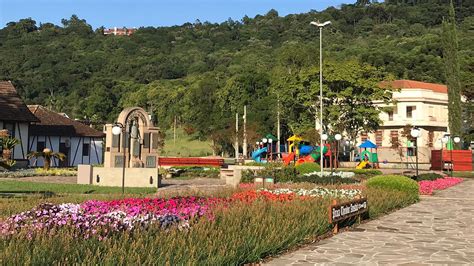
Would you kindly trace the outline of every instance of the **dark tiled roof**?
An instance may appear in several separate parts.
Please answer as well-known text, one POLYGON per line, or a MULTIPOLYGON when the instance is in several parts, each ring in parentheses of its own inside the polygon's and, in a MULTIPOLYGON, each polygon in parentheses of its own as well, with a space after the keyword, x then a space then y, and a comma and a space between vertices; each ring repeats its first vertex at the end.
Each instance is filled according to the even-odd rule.
POLYGON ((67 136, 71 137, 75 136, 88 137, 105 137, 105 134, 84 124, 47 109, 39 105, 29 105, 28 107, 31 111, 40 121, 39 123, 34 123, 30 125, 30 129, 29 131, 31 136, 67 136))
POLYGON ((39 120, 32 114, 18 94, 11 82, 7 81, 0 81, 0 120, 7 121, 30 122, 35 122, 39 120))

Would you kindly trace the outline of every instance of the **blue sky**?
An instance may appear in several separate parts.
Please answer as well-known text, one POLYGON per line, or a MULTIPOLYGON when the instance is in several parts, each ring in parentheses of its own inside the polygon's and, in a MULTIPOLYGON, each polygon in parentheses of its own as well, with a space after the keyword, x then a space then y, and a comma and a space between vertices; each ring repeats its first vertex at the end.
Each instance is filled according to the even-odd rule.
POLYGON ((239 20, 245 15, 252 17, 258 14, 264 14, 272 8, 277 10, 281 15, 306 12, 312 9, 321 10, 331 6, 337 6, 343 3, 352 3, 356 1, 332 0, 127 0, 0 0, 0 28, 8 22, 30 17, 39 22, 51 22, 59 25, 62 18, 69 18, 73 13, 84 19, 95 28, 102 26, 109 27, 122 27, 159 26, 180 25, 186 22, 193 22, 197 19, 202 21, 219 22, 225 21, 230 17, 235 20, 239 20))

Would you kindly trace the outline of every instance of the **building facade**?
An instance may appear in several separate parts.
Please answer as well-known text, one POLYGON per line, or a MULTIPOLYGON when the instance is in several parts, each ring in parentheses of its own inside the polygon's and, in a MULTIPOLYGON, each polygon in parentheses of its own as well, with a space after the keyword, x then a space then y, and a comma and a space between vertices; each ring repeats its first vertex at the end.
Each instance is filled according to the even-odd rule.
MULTIPOLYGON (((8 130, 8 135, 20 140, 20 144, 15 146, 12 152, 12 159, 16 160, 19 165, 23 166, 22 161, 26 162, 26 158, 28 153, 29 127, 30 123, 39 121, 30 111, 18 94, 12 83, 9 81, 0 81, 0 129, 4 129, 8 130)), ((0 146, 0 155, 2 150, 0 146)))
MULTIPOLYGON (((105 134, 77 121, 71 119, 64 115, 49 110, 44 107, 37 105, 29 105, 29 110, 37 117, 38 121, 31 124, 30 126, 29 145, 28 150, 41 152, 43 149, 48 148, 56 152, 60 152, 66 155, 66 159, 63 162, 56 159, 51 162, 51 166, 62 167, 76 166, 80 164, 86 164, 97 165, 103 163, 103 140, 105 134)), ((30 158, 30 165, 35 166, 43 166, 43 158, 30 158)))
POLYGON ((129 36, 135 33, 136 29, 132 28, 121 28, 113 27, 115 28, 108 29, 104 29, 104 33, 102 34, 107 35, 124 36, 129 36))
POLYGON ((384 124, 377 131, 367 134, 362 133, 359 138, 358 142, 360 143, 368 138, 378 146, 379 162, 387 164, 413 164, 416 158, 415 153, 415 141, 410 135, 410 130, 415 126, 421 129, 421 135, 417 140, 419 162, 423 164, 429 164, 431 157, 431 150, 436 149, 442 149, 441 137, 448 131, 448 103, 447 86, 440 84, 429 83, 409 80, 396 80, 391 83, 391 87, 395 89, 393 93, 393 98, 394 102, 388 106, 378 101, 377 106, 389 109, 379 115, 384 124))

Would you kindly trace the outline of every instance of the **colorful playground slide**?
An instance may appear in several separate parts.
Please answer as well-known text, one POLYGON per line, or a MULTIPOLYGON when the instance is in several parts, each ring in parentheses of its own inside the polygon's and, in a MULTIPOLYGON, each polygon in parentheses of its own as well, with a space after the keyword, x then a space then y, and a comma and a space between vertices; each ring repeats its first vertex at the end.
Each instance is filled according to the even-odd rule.
POLYGON ((296 154, 293 152, 290 153, 285 156, 283 154, 283 159, 284 165, 289 165, 295 158, 296 154))
MULTIPOLYGON (((297 165, 308 162, 319 162, 320 156, 320 150, 319 146, 312 147, 310 146, 303 146, 300 150, 300 155, 308 154, 308 155, 301 157, 296 161, 296 165, 297 165), (311 147, 311 149, 307 148, 311 147)), ((296 154, 294 152, 287 154, 287 156, 283 158, 283 161, 285 165, 289 165, 295 158, 296 154)), ((324 155, 328 155, 328 148, 326 145, 323 149, 323 153, 324 155)))
POLYGON ((359 163, 356 167, 356 169, 365 169, 365 168, 369 162, 367 161, 363 161, 359 163))
POLYGON ((262 162, 261 157, 262 154, 267 152, 268 150, 268 148, 266 147, 259 149, 253 152, 252 155, 251 154, 253 160, 257 162, 262 162))

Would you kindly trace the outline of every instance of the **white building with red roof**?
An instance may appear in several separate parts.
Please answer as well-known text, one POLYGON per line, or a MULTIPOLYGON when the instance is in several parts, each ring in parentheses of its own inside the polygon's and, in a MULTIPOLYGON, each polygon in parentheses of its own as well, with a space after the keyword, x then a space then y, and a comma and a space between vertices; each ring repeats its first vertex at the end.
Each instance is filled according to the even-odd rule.
POLYGON ((440 140, 444 133, 448 131, 448 89, 446 85, 408 80, 396 80, 388 83, 394 89, 393 96, 394 103, 388 106, 381 102, 377 103, 380 107, 388 107, 390 110, 379 115, 384 124, 375 132, 367 134, 362 132, 357 143, 361 143, 368 138, 378 146, 379 161, 387 164, 394 163, 407 163, 411 164, 415 160, 414 151, 414 144, 410 137, 407 138, 405 128, 417 126, 421 129, 421 135, 418 139, 419 155, 419 161, 423 163, 429 163, 432 149, 442 149, 442 144, 440 140))

